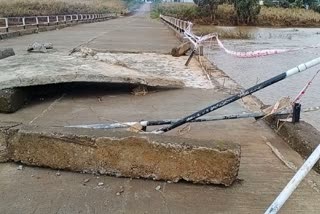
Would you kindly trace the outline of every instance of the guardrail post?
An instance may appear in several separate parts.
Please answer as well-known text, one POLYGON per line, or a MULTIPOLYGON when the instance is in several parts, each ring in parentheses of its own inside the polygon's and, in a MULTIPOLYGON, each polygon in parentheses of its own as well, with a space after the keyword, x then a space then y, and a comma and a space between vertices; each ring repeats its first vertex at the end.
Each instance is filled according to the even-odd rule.
POLYGON ((60 17, 56 16, 56 24, 59 25, 59 18, 60 17))
POLYGON ((9 32, 9 27, 8 18, 5 18, 5 24, 6 32, 9 32))
POLYGON ((24 16, 22 19, 22 23, 23 29, 26 29, 25 18, 24 16))
POLYGON ((298 123, 300 120, 301 104, 299 103, 294 103, 293 108, 292 123, 298 123))
POLYGON ((39 27, 39 21, 38 17, 34 17, 36 18, 36 25, 38 29, 39 27))
POLYGON ((63 18, 64 16, 64 22, 66 25, 67 19, 66 21, 66 16, 64 14, 63 18))
POLYGON ((47 16, 47 21, 48 27, 50 24, 50 18, 51 17, 47 16))
POLYGON ((70 21, 72 24, 73 20, 73 16, 71 15, 70 15, 70 19, 71 17, 70 21))

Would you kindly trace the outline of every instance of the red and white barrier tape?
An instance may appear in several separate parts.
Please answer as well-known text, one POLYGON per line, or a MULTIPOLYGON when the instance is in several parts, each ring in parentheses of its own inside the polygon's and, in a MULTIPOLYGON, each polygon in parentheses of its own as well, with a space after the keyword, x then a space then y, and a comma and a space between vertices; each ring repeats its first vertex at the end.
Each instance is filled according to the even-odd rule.
POLYGON ((320 71, 319 69, 312 78, 299 93, 293 101, 293 103, 297 103, 302 97, 306 92, 307 90, 311 85, 313 81, 320 71))
POLYGON ((204 36, 196 36, 196 35, 192 33, 192 25, 194 25, 190 22, 188 22, 188 26, 184 33, 185 37, 194 45, 195 49, 205 41, 209 40, 210 39, 215 38, 219 47, 225 51, 226 53, 236 57, 243 58, 253 58, 260 57, 277 54, 288 52, 296 51, 311 48, 319 48, 320 46, 319 45, 306 47, 302 48, 288 49, 276 49, 264 50, 260 50, 245 52, 240 52, 232 51, 226 48, 218 37, 218 35, 214 33, 208 34, 204 36))

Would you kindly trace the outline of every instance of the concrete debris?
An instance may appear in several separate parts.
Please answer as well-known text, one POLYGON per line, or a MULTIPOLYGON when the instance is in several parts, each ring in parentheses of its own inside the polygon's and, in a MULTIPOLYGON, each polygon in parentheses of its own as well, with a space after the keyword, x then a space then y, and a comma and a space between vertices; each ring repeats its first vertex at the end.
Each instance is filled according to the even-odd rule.
POLYGON ((265 109, 261 110, 266 114, 268 115, 264 117, 266 117, 271 115, 277 112, 288 108, 292 108, 292 105, 290 97, 283 97, 277 101, 273 106, 270 106, 265 109))
POLYGON ((93 57, 97 54, 97 52, 87 47, 86 47, 80 46, 82 47, 77 47, 71 50, 69 54, 70 55, 74 55, 78 57, 86 58, 90 56, 93 57))
POLYGON ((29 97, 28 93, 26 89, 18 88, 15 88, 11 89, 6 89, 0 90, 0 113, 12 113, 16 111, 23 106, 28 99, 29 97))
POLYGON ((115 194, 118 196, 120 196, 124 191, 124 187, 122 186, 120 186, 120 190, 115 194))
POLYGON ((143 130, 143 126, 139 123, 135 123, 135 124, 131 126, 126 130, 132 132, 137 133, 141 132, 143 130))
POLYGON ((42 43, 34 42, 34 43, 29 45, 27 49, 28 52, 32 52, 45 53, 47 52, 47 49, 53 49, 53 44, 51 43, 42 43))
POLYGON ((23 166, 21 165, 20 164, 17 168, 17 170, 23 170, 23 166))
POLYGON ((171 54, 171 55, 175 57, 179 57, 184 55, 191 49, 191 45, 190 42, 185 42, 179 45, 179 46, 172 49, 171 54))
POLYGON ((161 187, 159 184, 155 189, 158 191, 162 188, 161 187))
POLYGON ((103 182, 99 182, 98 185, 99 186, 103 186, 105 184, 103 182))
POLYGON ((62 170, 66 170, 91 173, 98 172, 108 175, 113 175, 118 177, 139 178, 144 178, 158 180, 168 180, 176 182, 183 180, 194 183, 211 184, 221 184, 229 187, 236 180, 240 164, 240 157, 241 153, 239 144, 211 140, 207 141, 183 138, 171 136, 149 134, 145 135, 122 131, 110 130, 97 130, 74 128, 47 127, 26 125, 0 124, 0 148, 3 148, 0 153, 0 160, 5 161, 10 161, 21 162, 28 165, 47 167, 62 170))
POLYGON ((2 59, 12 56, 16 55, 15 54, 14 50, 11 48, 6 48, 4 49, 0 49, 0 59, 2 59))
POLYGON ((132 90, 132 94, 136 96, 146 96, 144 95, 148 94, 148 90, 146 86, 142 85, 139 85, 139 86, 135 88, 132 90))

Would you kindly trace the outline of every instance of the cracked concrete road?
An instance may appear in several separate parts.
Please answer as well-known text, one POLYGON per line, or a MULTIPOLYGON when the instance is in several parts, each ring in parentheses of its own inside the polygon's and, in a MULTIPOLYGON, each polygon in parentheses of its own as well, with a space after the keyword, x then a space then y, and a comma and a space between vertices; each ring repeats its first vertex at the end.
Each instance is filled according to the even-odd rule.
POLYGON ((132 52, 136 53, 143 52, 170 53, 172 48, 178 45, 179 42, 172 31, 159 21, 151 19, 149 15, 149 9, 150 5, 146 5, 147 8, 141 12, 132 16, 119 18, 103 22, 77 25, 73 27, 64 28, 59 30, 44 32, 6 40, 0 40, 0 48, 12 47, 17 54, 25 53, 28 45, 36 41, 45 43, 46 42, 51 42, 56 50, 65 52, 67 53, 74 48, 82 45, 94 49, 107 52, 132 52))
MULTIPOLYGON (((181 131, 177 130, 166 134, 188 137, 194 139, 233 141, 242 145, 242 154, 239 181, 229 188, 207 185, 195 185, 183 182, 176 184, 146 180, 129 179, 83 174, 53 170, 26 166, 21 170, 17 170, 19 163, 0 163, 0 214, 31 213, 37 214, 48 213, 166 213, 263 213, 294 174, 292 170, 286 167, 275 155, 266 143, 270 142, 287 160, 300 167, 304 160, 295 152, 277 135, 261 121, 256 122, 251 119, 225 121, 193 124, 181 131), (120 189, 125 190, 118 196, 120 189), (158 192, 157 186, 162 187, 158 192)), ((69 89, 51 96, 39 97, 14 114, 0 114, 0 121, 13 121, 42 126, 59 126, 75 124, 108 122, 115 121, 135 121, 143 119, 177 118, 183 116, 226 97, 225 93, 212 89, 207 90, 190 88, 175 90, 150 91, 146 96, 134 96, 127 89, 117 90, 113 87, 107 89, 105 85, 99 89, 83 86, 82 90, 69 89)), ((71 49, 85 43, 90 47, 108 51, 142 52, 152 50, 167 53, 177 41, 169 30, 156 20, 151 20, 142 14, 106 22, 81 25, 65 29, 1 41, 0 47, 14 47, 18 54, 24 52, 25 46, 35 40, 45 41, 50 40, 58 50, 67 53, 71 49)), ((280 213, 319 213, 320 208, 319 197, 320 176, 312 171, 284 206, 280 213)), ((246 110, 238 102, 218 110, 215 114, 241 113, 246 110)))

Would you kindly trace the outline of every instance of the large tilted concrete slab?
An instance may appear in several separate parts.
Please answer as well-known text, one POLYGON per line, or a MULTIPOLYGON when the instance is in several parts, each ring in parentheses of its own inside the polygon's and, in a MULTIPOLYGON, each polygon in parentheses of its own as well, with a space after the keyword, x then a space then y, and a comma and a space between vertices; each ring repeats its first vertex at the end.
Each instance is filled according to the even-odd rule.
POLYGON ((179 88, 183 87, 185 85, 179 80, 171 79, 137 70, 130 69, 120 65, 108 64, 87 59, 79 58, 57 53, 48 53, 44 54, 38 53, 28 53, 23 55, 19 55, 1 60, 0 68, 1 72, 0 77, 0 89, 13 88, 18 87, 59 83, 72 82, 96 82, 140 84, 152 86, 179 88))
POLYGON ((86 82, 95 83, 119 83, 169 88, 183 88, 184 82, 173 77, 169 78, 154 73, 154 74, 145 71, 127 67, 123 64, 99 62, 93 59, 87 59, 80 57, 71 56, 61 53, 53 52, 49 53, 28 53, 11 57, 1 60, 0 69, 0 113, 11 113, 16 111, 23 106, 29 95, 30 90, 20 88, 23 87, 64 83, 86 82))
POLYGON ((56 169, 62 169, 87 173, 95 173, 134 178, 149 178, 155 180, 169 180, 175 182, 182 180, 189 181, 195 183, 220 184, 227 186, 231 185, 237 177, 240 164, 240 146, 236 144, 219 141, 201 141, 167 136, 147 134, 136 134, 124 131, 110 131, 81 129, 51 128, 46 128, 34 126, 28 126, 11 123, 3 123, 0 127, 0 161, 17 161, 29 165, 50 167, 56 169))

